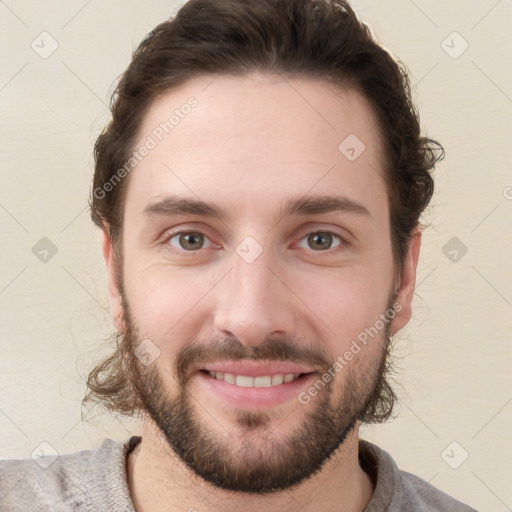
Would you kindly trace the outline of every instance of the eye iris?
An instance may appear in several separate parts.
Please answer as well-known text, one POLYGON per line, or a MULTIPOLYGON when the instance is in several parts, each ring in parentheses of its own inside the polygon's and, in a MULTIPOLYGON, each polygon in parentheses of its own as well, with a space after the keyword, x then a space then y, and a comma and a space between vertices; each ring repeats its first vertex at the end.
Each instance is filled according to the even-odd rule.
POLYGON ((321 232, 323 233, 319 233, 309 234, 308 241, 314 250, 325 249, 329 249, 332 243, 332 235, 329 233, 325 233, 321 232))
POLYGON ((185 249, 198 249, 202 246, 203 242, 203 235, 199 233, 188 233, 180 235, 180 245, 185 249), (201 246, 194 246, 193 244, 199 241, 201 246))

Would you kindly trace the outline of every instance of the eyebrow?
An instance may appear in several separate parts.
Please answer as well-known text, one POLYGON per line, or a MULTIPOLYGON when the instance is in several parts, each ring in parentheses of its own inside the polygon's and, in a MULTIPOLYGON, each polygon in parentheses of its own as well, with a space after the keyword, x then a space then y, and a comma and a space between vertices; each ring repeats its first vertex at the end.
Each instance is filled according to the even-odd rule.
MULTIPOLYGON (((333 196, 306 196, 296 199, 289 199, 283 206, 280 211, 280 218, 295 215, 304 215, 319 214, 333 212, 348 213, 371 217, 369 210, 363 205, 355 201, 345 197, 333 196)), ((143 211, 143 215, 148 217, 159 216, 192 215, 216 218, 220 220, 228 218, 228 215, 221 208, 213 203, 205 202, 201 200, 192 199, 175 196, 167 196, 162 199, 145 207, 143 211)))

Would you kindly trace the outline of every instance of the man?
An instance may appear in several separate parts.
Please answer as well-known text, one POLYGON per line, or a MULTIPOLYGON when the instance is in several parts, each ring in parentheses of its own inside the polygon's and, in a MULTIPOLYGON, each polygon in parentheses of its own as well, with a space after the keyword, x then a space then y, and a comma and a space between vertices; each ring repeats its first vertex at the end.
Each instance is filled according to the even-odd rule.
POLYGON ((111 121, 95 144, 96 165, 91 203, 93 221, 102 229, 111 311, 118 334, 116 351, 90 373, 88 401, 101 401, 109 411, 142 416, 144 433, 119 444, 107 438, 99 449, 61 456, 44 469, 30 461, 2 461, 0 481, 1 510, 159 511, 316 510, 371 511, 472 510, 416 476, 400 471, 389 454, 358 436, 359 424, 383 422, 391 416, 396 396, 387 382, 391 337, 409 322, 421 239, 419 217, 434 192, 430 171, 443 152, 439 144, 421 136, 405 72, 378 46, 347 4, 340 0, 190 0, 173 19, 158 26, 139 46, 114 95, 111 121))

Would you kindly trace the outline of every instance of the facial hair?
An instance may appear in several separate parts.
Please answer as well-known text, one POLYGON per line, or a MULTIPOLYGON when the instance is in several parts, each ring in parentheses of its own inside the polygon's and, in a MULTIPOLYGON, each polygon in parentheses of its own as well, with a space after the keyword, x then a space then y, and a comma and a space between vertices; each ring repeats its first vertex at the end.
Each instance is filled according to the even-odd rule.
POLYGON ((370 360, 364 348, 327 383, 321 378, 333 364, 320 349, 303 345, 288 337, 270 338, 260 345, 248 347, 233 339, 192 341, 177 354, 172 375, 178 385, 178 392, 170 396, 157 362, 146 365, 133 356, 133 350, 143 340, 129 312, 129 305, 123 296, 125 319, 125 333, 131 353, 128 362, 131 383, 144 413, 157 428, 174 452, 191 471, 216 487, 237 492, 257 494, 268 493, 291 488, 317 473, 338 450, 358 421, 376 406, 390 366, 388 361, 390 338, 390 325, 386 322, 381 336, 370 341, 381 345, 379 353, 370 360), (197 413, 208 405, 198 403, 190 389, 191 364, 201 360, 207 362, 240 359, 266 361, 279 360, 300 363, 316 368, 322 387, 306 406, 298 401, 295 408, 301 408, 302 419, 287 437, 269 428, 274 416, 268 411, 240 409, 231 412, 232 421, 239 427, 240 435, 236 436, 223 429, 213 429, 211 414, 205 422, 197 413))

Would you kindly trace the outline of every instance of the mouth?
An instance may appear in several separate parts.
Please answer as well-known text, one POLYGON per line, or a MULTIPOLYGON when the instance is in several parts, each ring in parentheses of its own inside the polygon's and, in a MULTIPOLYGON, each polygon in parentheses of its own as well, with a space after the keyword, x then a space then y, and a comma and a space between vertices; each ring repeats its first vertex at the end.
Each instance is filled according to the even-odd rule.
POLYGON ((248 387, 262 388, 279 386, 299 379, 314 372, 306 373, 279 373, 271 375, 262 375, 254 376, 237 374, 226 372, 207 370, 202 369, 201 372, 214 379, 222 381, 235 386, 247 388, 248 387))
POLYGON ((300 392, 310 386, 317 377, 318 372, 312 370, 306 367, 286 362, 276 362, 260 363, 252 361, 238 361, 236 362, 220 362, 206 365, 195 372, 201 387, 201 392, 206 394, 204 404, 215 404, 219 402, 226 404, 232 407, 253 410, 263 409, 297 401, 300 392))

